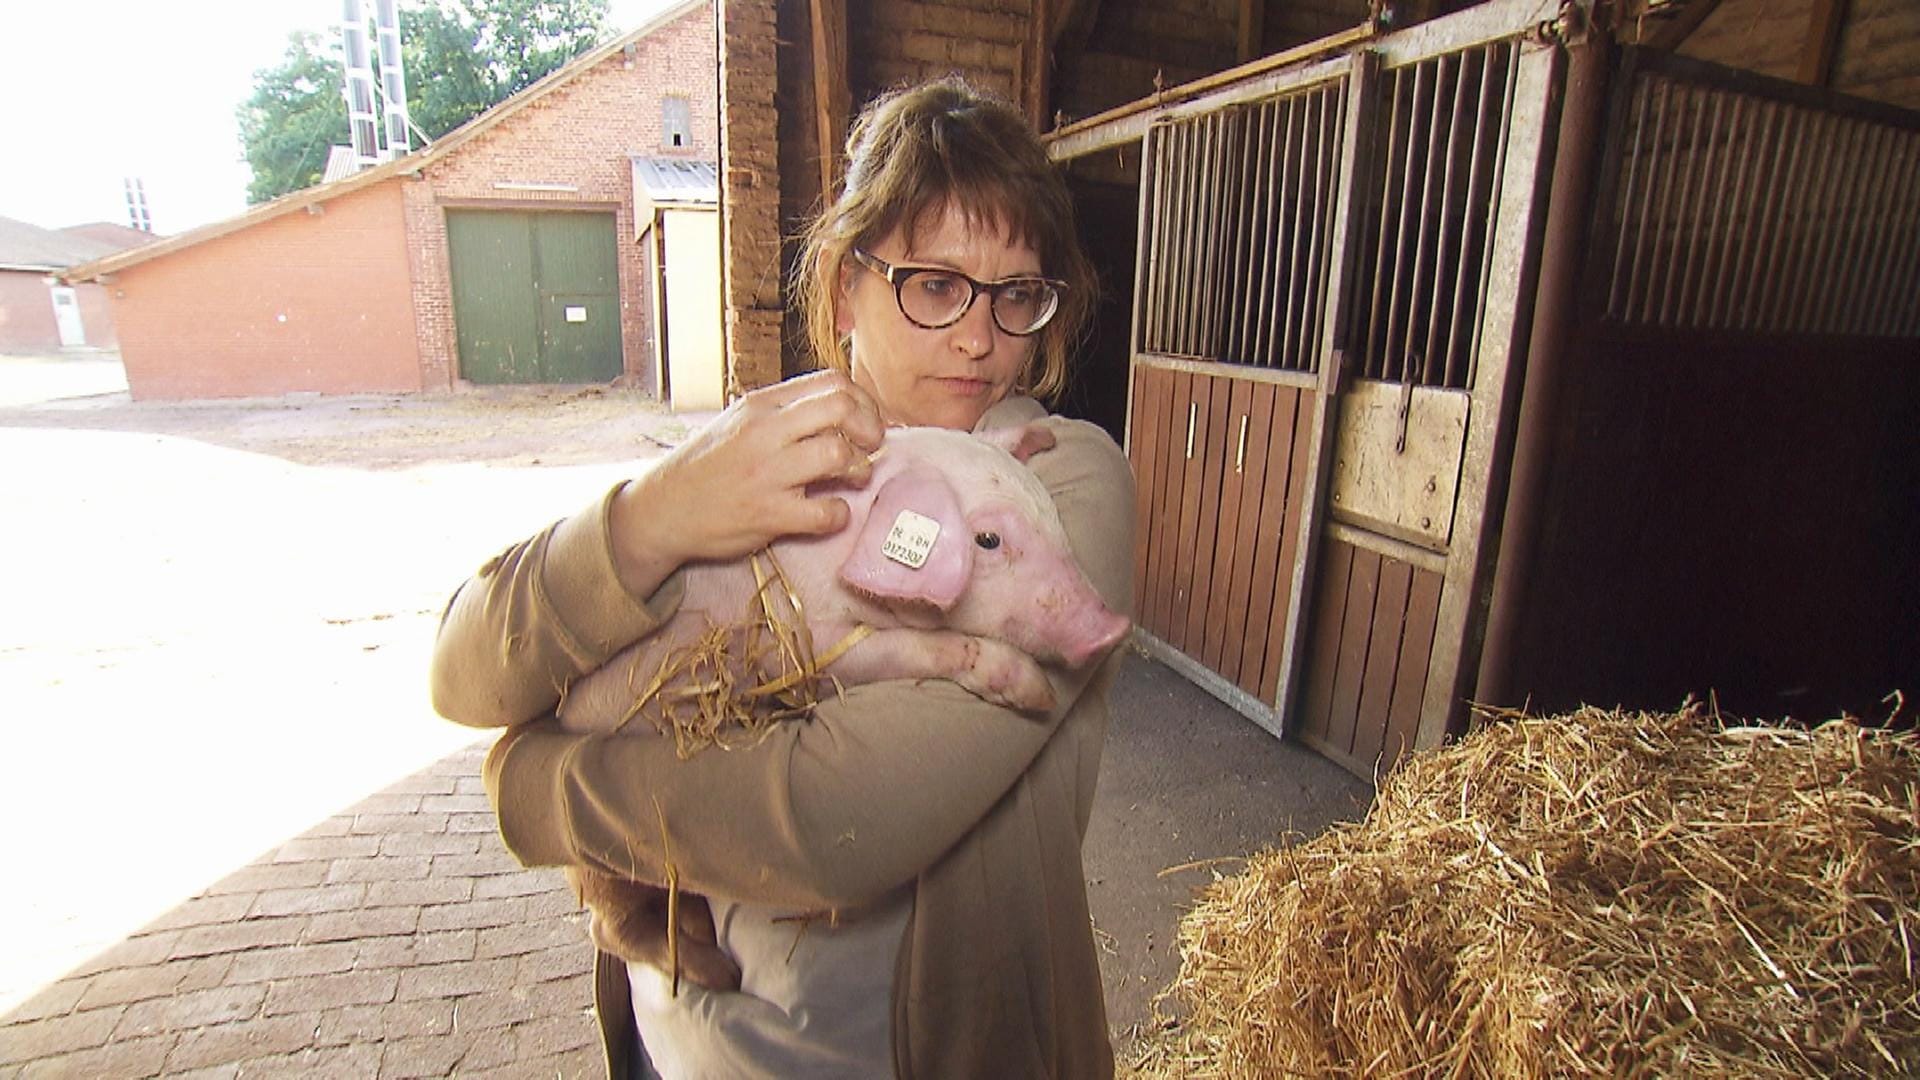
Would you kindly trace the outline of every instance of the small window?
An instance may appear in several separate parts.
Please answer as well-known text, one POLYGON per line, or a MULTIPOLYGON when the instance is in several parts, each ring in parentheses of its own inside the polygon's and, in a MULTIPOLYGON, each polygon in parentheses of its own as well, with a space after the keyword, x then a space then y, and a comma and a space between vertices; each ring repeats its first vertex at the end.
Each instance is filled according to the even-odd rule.
POLYGON ((663 99, 663 145, 668 148, 686 148, 691 146, 690 104, 687 98, 678 96, 669 96, 663 99))

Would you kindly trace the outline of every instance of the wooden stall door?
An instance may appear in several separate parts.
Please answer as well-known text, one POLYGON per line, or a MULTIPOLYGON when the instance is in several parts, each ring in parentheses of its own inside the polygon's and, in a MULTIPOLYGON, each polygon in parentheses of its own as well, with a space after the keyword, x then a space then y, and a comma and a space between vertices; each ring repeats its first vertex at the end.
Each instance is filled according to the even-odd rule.
POLYGON ((1270 701, 1281 669, 1281 621, 1290 600, 1288 575, 1298 541, 1313 391, 1260 379, 1201 373, 1144 362, 1135 366, 1130 455, 1138 482, 1136 572, 1137 623, 1155 639, 1247 696, 1247 703, 1270 701))
POLYGON ((1280 691, 1291 729, 1304 742, 1361 775, 1384 773, 1408 749, 1438 745, 1450 730, 1465 721, 1492 553, 1488 515, 1508 451, 1502 418, 1518 383, 1514 355, 1524 341, 1543 204, 1535 192, 1548 160, 1561 60, 1556 49, 1509 37, 1388 64, 1383 71, 1365 198, 1359 204, 1361 237, 1352 322, 1347 324, 1348 388, 1337 405, 1327 505, 1311 526, 1319 552, 1312 593, 1299 629, 1298 669, 1280 691))

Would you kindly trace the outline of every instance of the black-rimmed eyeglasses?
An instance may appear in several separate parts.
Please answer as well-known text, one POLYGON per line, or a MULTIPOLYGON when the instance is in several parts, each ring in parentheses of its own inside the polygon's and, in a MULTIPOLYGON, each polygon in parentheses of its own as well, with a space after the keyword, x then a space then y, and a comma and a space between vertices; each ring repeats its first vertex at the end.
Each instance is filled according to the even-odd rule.
POLYGON ((1015 277, 984 283, 952 269, 893 265, 857 247, 850 254, 860 264, 892 284, 901 313, 916 326, 927 329, 945 328, 961 320, 981 293, 989 295, 992 320, 1001 331, 1014 336, 1026 336, 1041 330, 1056 313, 1065 282, 1034 276, 1015 277))

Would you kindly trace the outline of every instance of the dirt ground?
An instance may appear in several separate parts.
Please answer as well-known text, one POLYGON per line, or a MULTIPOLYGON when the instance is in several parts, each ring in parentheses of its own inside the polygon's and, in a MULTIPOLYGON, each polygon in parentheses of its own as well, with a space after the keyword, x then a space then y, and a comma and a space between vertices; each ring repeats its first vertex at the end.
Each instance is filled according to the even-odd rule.
MULTIPOLYGON (((497 388, 436 395, 361 395, 180 403, 131 402, 111 357, 85 360, 0 358, 1 563, 12 571, 0 594, 0 688, 11 746, 0 758, 0 819, 8 822, 12 888, 0 893, 0 1011, 227 871, 371 791, 486 737, 439 720, 426 702, 425 667, 438 610, 453 587, 498 547, 582 506, 683 439, 711 415, 674 415, 636 393, 608 388, 497 388)), ((1136 657, 1123 678, 1086 860, 1115 1033, 1146 1023, 1150 997, 1174 975, 1177 915, 1208 870, 1161 871, 1194 861, 1245 854, 1291 831, 1310 833, 1363 811, 1367 789, 1321 759, 1270 738, 1158 664, 1136 657)))

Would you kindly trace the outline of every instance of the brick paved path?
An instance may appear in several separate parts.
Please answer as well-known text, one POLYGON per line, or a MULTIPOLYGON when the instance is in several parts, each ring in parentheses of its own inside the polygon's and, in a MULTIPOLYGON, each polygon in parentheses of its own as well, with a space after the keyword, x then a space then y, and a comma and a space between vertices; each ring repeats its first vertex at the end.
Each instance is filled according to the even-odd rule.
POLYGON ((140 1078, 159 1075, 194 1077, 554 1077, 597 1076, 602 1069, 591 1014, 590 951, 578 907, 558 872, 524 871, 502 850, 479 778, 485 743, 452 756, 325 821, 222 880, 0 1017, 0 1077, 140 1078))

